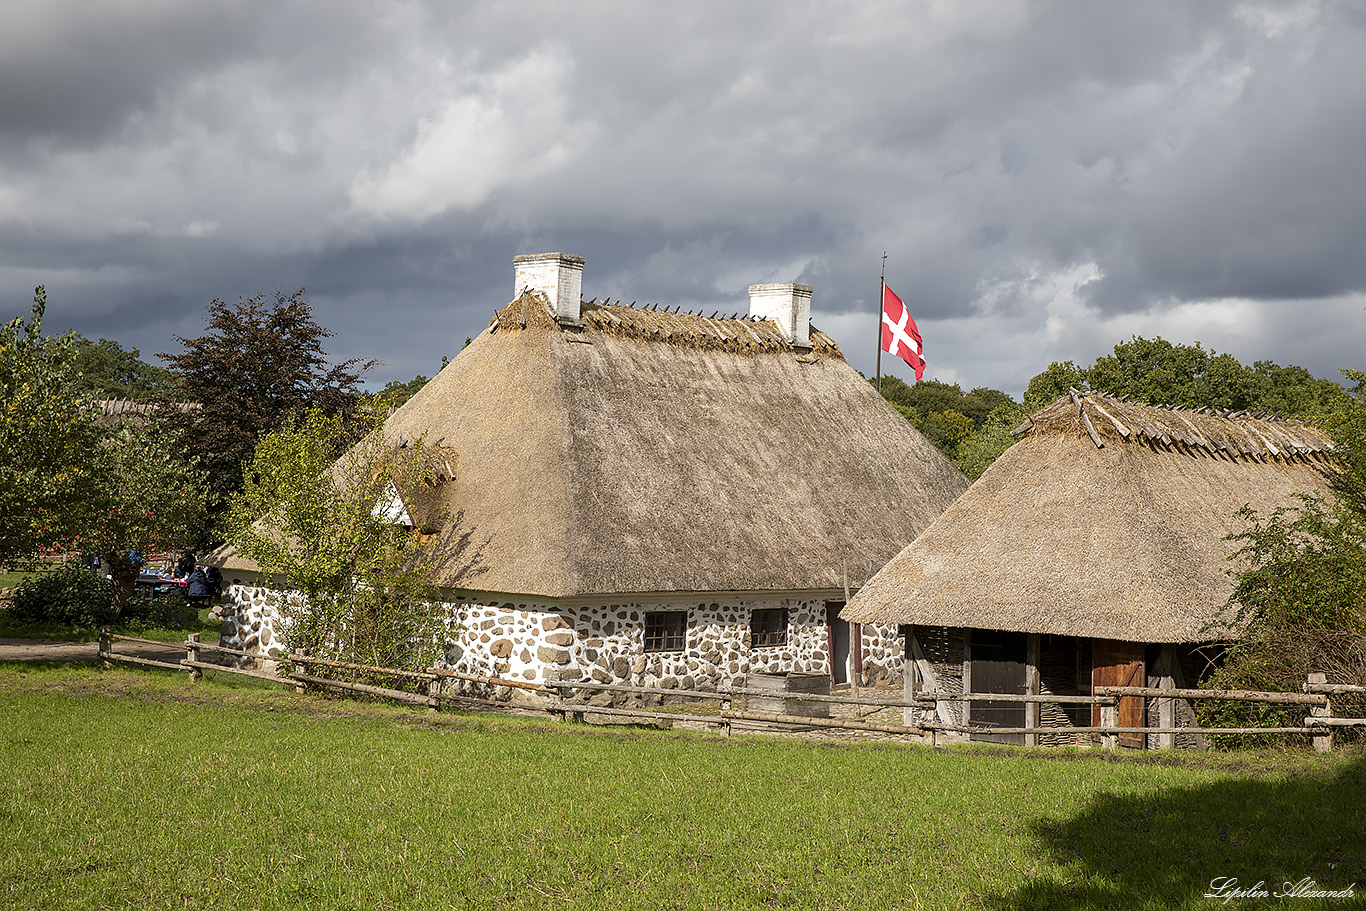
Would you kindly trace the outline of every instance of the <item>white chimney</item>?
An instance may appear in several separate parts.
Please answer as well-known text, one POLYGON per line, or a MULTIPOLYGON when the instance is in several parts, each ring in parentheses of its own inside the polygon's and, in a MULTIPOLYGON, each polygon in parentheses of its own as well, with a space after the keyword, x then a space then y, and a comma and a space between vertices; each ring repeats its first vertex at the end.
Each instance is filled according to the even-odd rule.
POLYGON ((558 321, 573 325, 580 324, 582 273, 585 262, 584 257, 554 252, 538 254, 523 254, 514 256, 515 285, 513 299, 517 299, 526 289, 540 293, 548 303, 552 313, 558 321))
POLYGON ((770 283, 749 286, 751 316, 774 321, 789 343, 800 348, 810 348, 810 318, 812 287, 794 283, 770 283))

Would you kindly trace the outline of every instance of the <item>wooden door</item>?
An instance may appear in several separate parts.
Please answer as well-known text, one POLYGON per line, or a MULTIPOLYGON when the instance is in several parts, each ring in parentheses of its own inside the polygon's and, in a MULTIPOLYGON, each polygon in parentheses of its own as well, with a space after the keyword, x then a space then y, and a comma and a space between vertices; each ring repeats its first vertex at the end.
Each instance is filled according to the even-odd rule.
MULTIPOLYGON (((1024 694, 1026 687, 1026 638, 1025 634, 980 630, 974 630, 970 641, 970 684, 972 693, 1024 694)), ((975 726, 1018 728, 1025 725, 1025 704, 1017 702, 982 701, 969 703, 969 722, 975 726)), ((973 740, 1024 744, 1024 734, 998 734, 983 733, 971 735, 973 740)))
MULTIPOLYGON (((1144 654, 1145 650, 1143 644, 1106 640, 1092 640, 1092 687, 1103 686, 1146 686, 1146 677, 1144 654)), ((1118 704, 1118 723, 1120 727, 1146 727, 1146 699, 1138 696, 1120 697, 1118 704)), ((1140 749, 1146 746, 1146 735, 1139 733, 1118 734, 1119 746, 1140 749)), ((1092 707, 1092 726, 1099 726, 1101 706, 1092 707)))

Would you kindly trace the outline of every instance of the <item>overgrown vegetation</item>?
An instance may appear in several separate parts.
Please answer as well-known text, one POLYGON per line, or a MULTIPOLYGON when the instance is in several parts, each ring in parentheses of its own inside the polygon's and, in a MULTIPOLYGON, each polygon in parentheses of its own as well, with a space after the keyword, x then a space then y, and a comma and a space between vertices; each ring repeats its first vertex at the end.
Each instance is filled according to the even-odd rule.
POLYGON ((1212 878, 1231 875, 1248 884, 1312 877, 1325 889, 1366 884, 1365 758, 1361 753, 1117 756, 1083 752, 861 745, 570 725, 539 718, 419 712, 250 687, 237 681, 188 683, 183 674, 0 666, 0 832, 0 891, 9 907, 48 909, 79 907, 314 909, 359 908, 583 909, 1108 908, 1202 908, 1212 878))
POLYGON ((353 420, 314 408, 262 438, 247 468, 242 492, 231 502, 228 517, 229 540, 271 575, 271 587, 294 592, 281 598, 282 630, 288 649, 315 656, 394 668, 429 667, 445 646, 445 609, 428 577, 435 554, 423 546, 423 530, 440 527, 439 516, 411 516, 433 482, 424 463, 422 439, 398 449, 385 440, 381 428, 388 409, 383 401, 361 410, 353 420))
POLYGON ((129 599, 118 616, 113 612, 113 586, 90 569, 71 559, 50 572, 27 574, 19 581, 9 610, 0 610, 0 636, 78 641, 95 639, 101 626, 110 625, 116 632, 154 638, 181 639, 187 632, 201 632, 209 642, 216 633, 218 625, 206 609, 195 609, 181 594, 168 594, 153 598, 149 594, 129 599))
POLYGON ((76 561, 68 561, 55 570, 29 578, 16 589, 11 610, 11 618, 18 623, 40 625, 47 624, 72 627, 97 627, 111 621, 112 587, 110 583, 76 561))
MULTIPOLYGON (((1366 496, 1366 373, 1343 371, 1356 385, 1343 410, 1325 423, 1333 434, 1341 473, 1334 478, 1334 500, 1305 495, 1298 509, 1279 508, 1267 516, 1247 507, 1242 512, 1250 527, 1232 538, 1241 545, 1237 555, 1247 562, 1229 603, 1229 614, 1237 624, 1247 624, 1246 632, 1228 648, 1222 664, 1209 681, 1209 686, 1296 691, 1309 672, 1325 672, 1331 682, 1366 684, 1366 496)), ((1304 713, 1227 705, 1204 710, 1206 719, 1277 721, 1282 724, 1298 724, 1304 713)), ((1343 696, 1334 698, 1335 714, 1366 718, 1366 698, 1343 696)), ((1360 732, 1350 728, 1337 736, 1360 738, 1360 732)))

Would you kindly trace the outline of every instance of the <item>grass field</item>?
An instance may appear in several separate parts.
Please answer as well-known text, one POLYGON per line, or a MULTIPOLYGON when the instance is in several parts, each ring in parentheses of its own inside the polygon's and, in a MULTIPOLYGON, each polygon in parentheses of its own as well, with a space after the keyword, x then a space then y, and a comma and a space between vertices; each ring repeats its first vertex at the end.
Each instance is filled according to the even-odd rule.
MULTIPOLYGON (((1215 877, 1236 877, 1246 886, 1312 877, 1324 888, 1366 887, 1366 754, 1245 753, 1180 757, 819 742, 756 736, 725 738, 483 714, 436 714, 248 686, 223 677, 192 685, 180 674, 5 664, 0 676, 0 906, 19 908, 281 908, 529 908, 1171 908, 1220 906, 1201 897, 1215 877)), ((1282 903, 1264 899, 1240 906, 1266 909, 1282 903)))

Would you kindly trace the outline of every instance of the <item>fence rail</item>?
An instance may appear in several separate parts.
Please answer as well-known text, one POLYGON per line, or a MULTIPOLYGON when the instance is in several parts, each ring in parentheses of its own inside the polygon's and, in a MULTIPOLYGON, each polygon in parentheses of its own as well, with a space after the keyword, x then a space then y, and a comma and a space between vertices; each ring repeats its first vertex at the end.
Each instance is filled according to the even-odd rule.
POLYGON ((1366 719, 1334 716, 1331 696, 1366 694, 1366 686, 1327 683, 1324 673, 1310 674, 1300 693, 1120 686, 1097 686, 1090 695, 1021 694, 920 692, 900 699, 773 691, 725 685, 713 690, 665 688, 585 681, 556 680, 538 683, 460 672, 442 668, 412 671, 296 654, 269 659, 294 665, 288 675, 204 661, 204 652, 257 660, 270 657, 202 642, 195 633, 179 644, 114 634, 106 627, 101 631, 99 651, 100 658, 187 672, 197 681, 206 669, 268 680, 304 692, 308 686, 376 696, 436 710, 454 701, 507 707, 508 700, 443 690, 442 681, 457 681, 535 693, 543 697, 541 710, 567 718, 594 715, 637 720, 681 722, 717 727, 729 733, 735 722, 866 732, 921 738, 933 744, 943 734, 1034 736, 1053 733, 1098 735, 1103 749, 1118 748, 1120 735, 1159 735, 1161 746, 1174 747, 1174 735, 1308 735, 1317 751, 1331 751, 1335 730, 1366 727, 1366 719), (1309 712, 1300 726, 1248 727, 1187 727, 1161 722, 1154 726, 1120 726, 1120 699, 1154 699, 1169 705, 1177 700, 1209 700, 1280 706, 1305 706, 1309 712), (1100 725, 1045 727, 1037 723, 1037 712, 1026 712, 1023 727, 987 726, 914 718, 914 710, 933 711, 941 704, 978 702, 1096 706, 1100 709, 1100 725), (903 710, 903 724, 860 718, 796 715, 734 707, 735 699, 753 696, 792 702, 903 710), (566 701, 567 694, 590 692, 719 702, 719 714, 698 714, 566 701), (413 681, 422 692, 324 677, 300 669, 322 667, 413 681), (114 652, 115 641, 185 648, 185 659, 171 662, 114 652))

